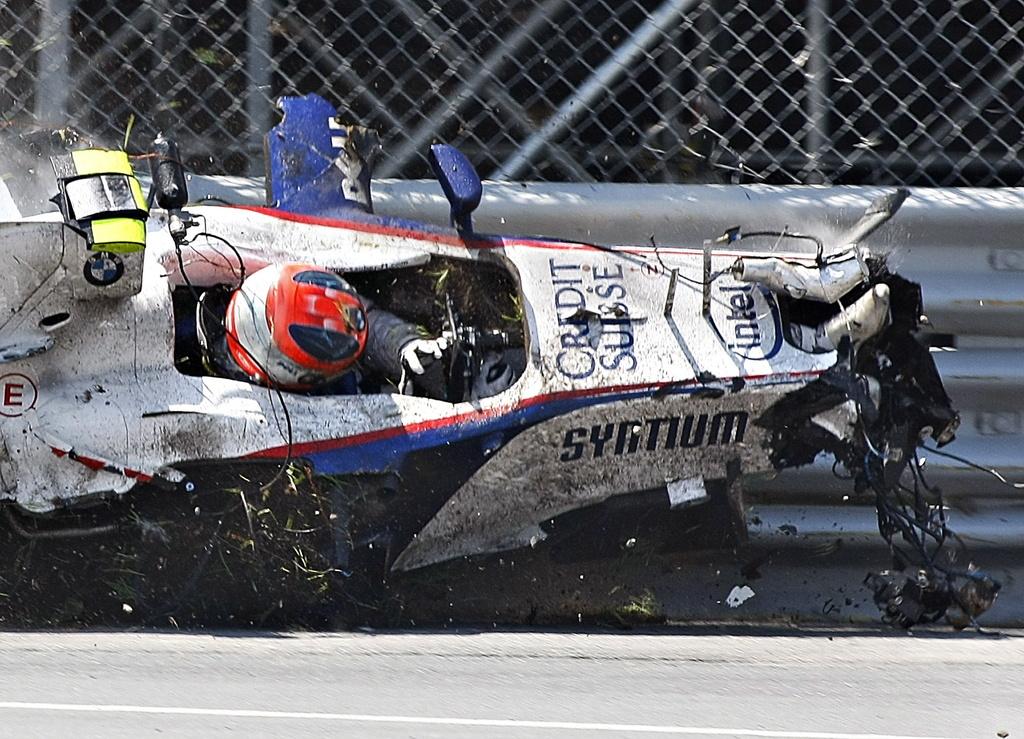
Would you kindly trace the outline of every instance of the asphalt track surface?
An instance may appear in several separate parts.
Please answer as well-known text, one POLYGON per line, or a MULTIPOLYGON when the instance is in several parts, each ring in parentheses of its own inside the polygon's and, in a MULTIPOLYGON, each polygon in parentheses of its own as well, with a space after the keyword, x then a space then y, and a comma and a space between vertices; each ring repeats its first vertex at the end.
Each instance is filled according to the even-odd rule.
POLYGON ((0 718, 3 736, 133 737, 160 734, 166 736, 547 737, 661 736, 850 739, 1024 736, 1024 636, 1013 634, 999 637, 934 633, 774 631, 725 634, 710 629, 702 632, 592 633, 487 632, 314 634, 0 633, 0 718))

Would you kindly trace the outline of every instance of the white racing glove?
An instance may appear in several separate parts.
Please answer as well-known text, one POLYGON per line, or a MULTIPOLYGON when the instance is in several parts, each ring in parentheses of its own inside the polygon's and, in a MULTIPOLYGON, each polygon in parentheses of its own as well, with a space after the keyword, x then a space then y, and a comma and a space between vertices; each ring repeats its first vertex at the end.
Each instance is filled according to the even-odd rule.
POLYGON ((474 381, 470 399, 475 400, 496 395, 511 387, 513 376, 513 371, 500 353, 488 351, 484 356, 477 376, 474 381))
POLYGON ((416 375, 422 375, 433 360, 440 359, 444 350, 448 347, 448 340, 442 337, 432 339, 415 339, 406 343, 400 350, 401 365, 416 375), (424 365, 421 356, 431 359, 424 365))

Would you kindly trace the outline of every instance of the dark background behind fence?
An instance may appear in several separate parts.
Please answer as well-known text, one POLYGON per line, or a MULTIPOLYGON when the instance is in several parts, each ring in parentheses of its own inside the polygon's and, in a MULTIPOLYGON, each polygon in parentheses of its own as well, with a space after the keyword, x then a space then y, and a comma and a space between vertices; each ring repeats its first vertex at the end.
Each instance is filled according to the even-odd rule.
POLYGON ((176 135, 196 172, 254 174, 262 170, 262 134, 274 120, 273 100, 279 95, 318 91, 338 106, 345 120, 379 128, 386 152, 376 175, 414 178, 430 176, 424 153, 433 140, 449 141, 466 151, 485 178, 645 182, 733 182, 1011 186, 1021 184, 1024 35, 1024 0, 786 0, 709 1, 683 0, 378 0, 330 2, 319 0, 0 0, 0 126, 10 134, 38 126, 73 126, 107 142, 120 141, 133 113, 132 147, 141 149, 159 129, 176 135))

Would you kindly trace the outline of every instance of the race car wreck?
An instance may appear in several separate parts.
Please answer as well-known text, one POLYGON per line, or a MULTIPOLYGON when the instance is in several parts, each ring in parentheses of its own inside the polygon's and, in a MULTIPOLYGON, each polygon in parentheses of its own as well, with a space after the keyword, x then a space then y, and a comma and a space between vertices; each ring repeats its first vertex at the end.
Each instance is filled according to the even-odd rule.
POLYGON ((925 481, 915 451, 927 436, 940 446, 952 439, 958 420, 927 350, 914 338, 923 314, 919 287, 889 271, 884 256, 863 249, 860 241, 891 218, 908 194, 902 190, 876 202, 834 246, 802 233, 729 229, 718 239, 690 247, 621 247, 476 233, 471 222, 482 188, 469 162, 450 146, 433 146, 431 160, 451 207, 451 229, 374 215, 369 185, 377 139, 363 129, 342 125, 326 100, 311 96, 282 100, 283 121, 268 134, 268 206, 246 207, 191 203, 176 148, 163 137, 155 143, 148 214, 124 153, 73 148, 56 167, 61 210, 0 224, 0 250, 18 255, 27 238, 43 245, 18 264, 0 296, 4 400, 0 481, 13 529, 26 537, 107 536, 113 527, 154 531, 154 519, 124 511, 147 497, 176 497, 198 510, 236 484, 252 551, 271 514, 252 501, 302 496, 267 494, 287 477, 315 486, 302 519, 316 535, 320 574, 345 589, 353 572, 398 573, 452 560, 555 541, 565 520, 585 521, 589 510, 618 503, 682 512, 688 523, 678 533, 682 546, 728 548, 746 537, 743 479, 810 463, 822 452, 833 456, 856 490, 874 494, 881 534, 892 548, 893 568, 868 581, 887 620, 906 626, 939 619, 955 608, 965 624, 992 604, 999 586, 974 567, 946 525, 941 495, 925 481), (250 275, 285 262, 340 276, 363 298, 367 322, 399 320, 437 341, 438 359, 415 373, 406 358, 388 373, 366 357, 338 382, 298 388, 229 371, 210 359, 211 337, 232 338, 226 308, 250 275))

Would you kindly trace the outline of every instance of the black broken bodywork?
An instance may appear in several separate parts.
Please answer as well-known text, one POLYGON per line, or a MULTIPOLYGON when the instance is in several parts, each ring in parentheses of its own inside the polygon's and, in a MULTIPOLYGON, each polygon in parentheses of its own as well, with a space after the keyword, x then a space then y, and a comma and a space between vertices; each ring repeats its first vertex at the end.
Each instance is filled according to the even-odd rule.
MULTIPOLYGON (((920 286, 890 272, 882 260, 871 259, 871 280, 846 298, 852 301, 878 284, 887 284, 891 295, 891 323, 881 333, 855 348, 848 339, 840 344, 837 363, 815 381, 783 398, 755 421, 772 432, 772 461, 778 469, 809 464, 822 452, 827 452, 850 473, 856 493, 874 493, 880 532, 892 552, 892 568, 865 578, 886 621, 905 627, 939 620, 945 615, 955 624, 966 625, 992 604, 1001 585, 970 563, 962 541, 948 528, 941 491, 927 483, 917 451, 929 436, 939 447, 952 440, 959 421, 927 348, 914 337, 923 316, 920 286), (850 435, 842 439, 813 421, 814 416, 851 401, 855 408, 854 422, 850 435)), ((782 298, 783 309, 792 315, 838 308, 782 298)))

